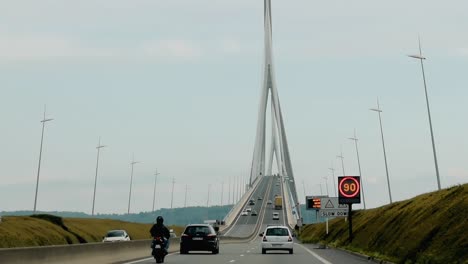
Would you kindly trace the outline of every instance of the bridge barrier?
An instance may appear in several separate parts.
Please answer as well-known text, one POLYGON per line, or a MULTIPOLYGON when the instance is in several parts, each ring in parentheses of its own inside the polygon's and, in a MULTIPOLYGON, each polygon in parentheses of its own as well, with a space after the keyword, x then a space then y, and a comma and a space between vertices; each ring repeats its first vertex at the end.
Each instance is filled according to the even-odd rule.
MULTIPOLYGON (((150 246, 152 240, 136 240, 132 241, 107 243, 93 243, 66 245, 16 248, 0 249, 0 263, 5 264, 21 264, 25 263, 32 264, 46 263, 50 264, 61 263, 73 264, 84 263, 113 263, 136 259, 140 258, 151 257, 151 250, 150 246)), ((180 238, 171 238, 169 251, 174 252, 179 251, 180 238)))
MULTIPOLYGON (((287 217, 287 221, 290 228, 294 229, 294 228, 297 223, 297 218, 292 214, 293 206, 296 206, 294 205, 290 205, 292 200, 294 204, 294 201, 292 197, 291 191, 289 187, 289 182, 284 182, 284 180, 282 184, 283 188, 283 198, 286 210, 287 217)), ((297 211, 296 214, 297 216, 297 211)))
POLYGON ((225 223, 223 230, 230 226, 242 209, 248 201, 252 194, 256 189, 258 186, 261 177, 257 177, 252 185, 252 189, 251 187, 241 198, 237 204, 233 206, 233 207, 228 213, 224 219, 225 223))

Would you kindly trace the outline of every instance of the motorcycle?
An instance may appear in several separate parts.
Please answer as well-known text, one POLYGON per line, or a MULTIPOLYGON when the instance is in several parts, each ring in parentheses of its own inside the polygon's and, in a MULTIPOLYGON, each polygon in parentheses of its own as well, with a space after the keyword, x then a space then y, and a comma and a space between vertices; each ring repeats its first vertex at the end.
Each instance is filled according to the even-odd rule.
POLYGON ((156 261, 156 263, 163 263, 164 261, 164 259, 167 253, 165 249, 165 242, 163 237, 154 237, 152 243, 151 247, 152 249, 152 254, 156 261))

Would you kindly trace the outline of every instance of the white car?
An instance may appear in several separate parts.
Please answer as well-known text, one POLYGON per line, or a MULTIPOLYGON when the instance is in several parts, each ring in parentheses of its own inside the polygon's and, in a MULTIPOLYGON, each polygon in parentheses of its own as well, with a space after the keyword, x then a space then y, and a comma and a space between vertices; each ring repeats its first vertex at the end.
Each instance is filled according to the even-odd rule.
POLYGON ((110 242, 125 241, 129 241, 131 240, 128 234, 125 230, 110 230, 110 232, 109 230, 104 238, 103 236, 103 241, 101 242, 110 242))
POLYGON ((274 212, 272 218, 274 220, 279 220, 279 213, 278 212, 274 212))
POLYGON ((248 214, 248 212, 246 211, 242 211, 241 214, 241 216, 247 216, 248 214))
POLYGON ((245 211, 247 212, 251 212, 252 210, 252 208, 248 207, 247 207, 245 211))
POLYGON ((293 242, 292 235, 289 229, 285 226, 281 226, 268 226, 263 233, 258 234, 262 237, 261 246, 262 250, 262 254, 266 254, 267 251, 276 250, 282 250, 289 251, 289 254, 293 254, 293 242))

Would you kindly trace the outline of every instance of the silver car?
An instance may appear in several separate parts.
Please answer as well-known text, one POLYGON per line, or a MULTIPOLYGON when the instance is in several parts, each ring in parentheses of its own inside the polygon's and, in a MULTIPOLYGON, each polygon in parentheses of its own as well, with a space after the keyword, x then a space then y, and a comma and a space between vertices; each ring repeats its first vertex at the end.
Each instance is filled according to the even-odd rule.
POLYGON ((125 230, 110 230, 110 232, 109 230, 104 238, 103 236, 103 241, 101 242, 112 242, 125 241, 129 241, 131 240, 129 235, 128 234, 125 230))
POLYGON ((262 250, 262 254, 266 254, 267 251, 278 250, 282 250, 287 251, 291 254, 293 254, 293 242, 292 235, 290 231, 286 226, 282 226, 278 225, 279 226, 268 226, 264 232, 259 234, 262 238, 261 245, 262 250))

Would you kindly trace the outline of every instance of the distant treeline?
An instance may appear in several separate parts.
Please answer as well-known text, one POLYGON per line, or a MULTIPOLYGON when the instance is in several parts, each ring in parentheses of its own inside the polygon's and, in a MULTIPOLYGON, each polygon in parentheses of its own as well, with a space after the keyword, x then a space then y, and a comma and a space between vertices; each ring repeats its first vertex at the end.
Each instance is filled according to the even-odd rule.
MULTIPOLYGON (((204 220, 222 220, 232 208, 232 205, 226 205, 224 206, 200 207, 172 208, 174 209, 163 208, 153 212, 141 212, 137 214, 99 214, 92 216, 82 212, 75 212, 55 211, 49 212, 37 211, 36 214, 49 214, 67 218, 88 218, 111 219, 140 223, 154 223, 156 217, 160 215, 164 217, 165 221, 165 224, 172 225, 186 225, 192 223, 203 223, 204 220)), ((33 215, 33 211, 11 211, 13 212, 1 211, 0 215, 19 216, 33 215)))
MULTIPOLYGON (((81 212, 76 212, 56 211, 48 212, 38 211, 37 214, 50 214, 67 218, 88 218, 111 219, 140 223, 154 223, 156 217, 160 215, 164 217, 166 223, 170 225, 185 225, 193 223, 201 223, 205 220, 222 220, 232 208, 232 205, 227 205, 223 206, 199 207, 173 208, 175 209, 163 208, 153 212, 141 212, 137 214, 98 214, 94 216, 81 212)), ((302 214, 304 223, 317 223, 315 211, 305 210, 305 206, 301 205, 302 214)), ((33 211, 1 211, 0 215, 21 216, 33 215, 33 211)), ((319 219, 319 223, 325 220, 323 219, 319 219)))

